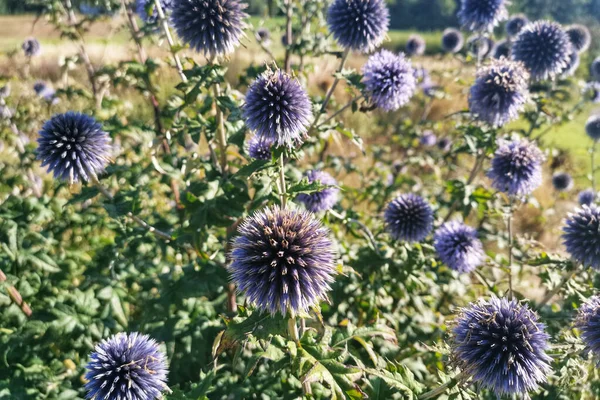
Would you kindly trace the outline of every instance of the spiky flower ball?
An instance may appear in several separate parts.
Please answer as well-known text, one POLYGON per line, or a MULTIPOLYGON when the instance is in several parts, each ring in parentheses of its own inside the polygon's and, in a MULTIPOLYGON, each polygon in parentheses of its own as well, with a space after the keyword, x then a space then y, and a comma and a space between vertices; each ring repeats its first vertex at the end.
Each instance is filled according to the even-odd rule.
POLYGON ((257 136, 253 136, 248 142, 248 154, 251 158, 259 160, 272 160, 272 150, 273 144, 271 141, 262 139, 257 136))
POLYGON ((600 139, 600 114, 596 114, 589 117, 586 123, 585 128, 586 133, 592 140, 596 141, 600 139))
POLYGON ((472 271, 483 263, 485 255, 483 249, 483 245, 477 236, 477 232, 475 229, 457 221, 452 221, 442 225, 434 234, 434 246, 436 251, 442 262, 454 270, 461 273, 467 273, 472 271))
POLYGON ((580 52, 578 53, 584 52, 588 49, 591 43, 591 35, 589 30, 585 25, 575 24, 570 26, 565 30, 575 51, 580 52))
POLYGON ((488 300, 481 300, 461 309, 452 329, 453 340, 452 351, 462 370, 471 376, 476 383, 494 392, 498 397, 515 395, 527 398, 527 392, 537 389, 540 383, 545 382, 551 370, 551 357, 547 355, 549 335, 545 333, 545 325, 539 322, 536 314, 526 306, 515 301, 493 297, 488 300))
POLYGON ((247 15, 243 10, 248 6, 239 0, 172 0, 173 4, 171 16, 172 23, 179 37, 192 48, 208 57, 223 56, 232 53, 239 44, 245 27, 247 15))
POLYGON ((471 31, 484 32, 491 32, 498 23, 508 18, 508 12, 506 8, 507 0, 461 0, 460 8, 458 12, 458 17, 461 24, 467 29, 471 31))
POLYGON ((395 54, 387 50, 383 50, 370 56, 367 62, 363 67, 365 90, 368 96, 376 106, 386 111, 392 111, 406 105, 415 92, 417 84, 414 71, 410 61, 406 59, 403 53, 395 54))
MULTIPOLYGON (((332 209, 338 200, 339 188, 335 187, 329 187, 317 192, 309 193, 302 193, 298 195, 296 199, 300 202, 303 203, 307 210, 314 212, 326 211, 332 209)), ((337 181, 327 172, 318 170, 311 170, 306 173, 309 182, 318 182, 325 186, 333 186, 337 185, 337 181)))
POLYGON ((573 185, 573 180, 571 176, 567 173, 561 172, 556 172, 552 177, 552 183, 555 190, 560 191, 568 191, 572 189, 573 185))
POLYGON ((255 34, 256 40, 266 46, 269 46, 271 42, 271 34, 269 30, 265 27, 261 27, 257 29, 255 34))
POLYGON ((593 189, 589 188, 591 189, 586 189, 582 191, 578 194, 578 201, 581 206, 585 205, 588 206, 595 202, 597 196, 593 189))
POLYGON ((408 194, 402 194, 397 197, 388 204, 384 213, 384 218, 387 230, 394 240, 412 242, 419 242, 426 238, 432 229, 433 223, 433 212, 431 206, 421 196, 410 193, 408 194))
POLYGON ((600 81, 600 56, 598 56, 598 57, 594 59, 590 66, 590 73, 592 77, 595 81, 600 81))
POLYGON ((54 173, 54 177, 71 183, 83 180, 88 181, 103 172, 110 159, 110 140, 108 134, 104 132, 102 126, 91 117, 84 114, 69 111, 63 114, 56 114, 49 120, 45 122, 39 133, 37 155, 42 162, 42 166, 48 166, 48 171, 54 173))
POLYGON ((580 330, 582 340, 585 345, 585 352, 590 353, 591 352, 594 359, 600 362, 600 296, 596 295, 591 297, 585 302, 581 306, 578 312, 575 322, 575 326, 580 330))
POLYGON ((437 143, 438 148, 442 151, 446 152, 450 150, 452 146, 452 140, 446 137, 442 137, 437 143))
POLYGON ((87 381, 85 385, 88 392, 85 398, 97 400, 153 400, 161 397, 161 393, 169 388, 166 384, 168 371, 167 361, 165 356, 154 339, 148 336, 136 332, 132 333, 119 333, 99 343, 90 357, 85 377, 87 381))
POLYGON ((506 33, 508 37, 514 37, 518 35, 521 31, 529 22, 528 18, 523 14, 517 14, 510 17, 506 23, 505 28, 506 33))
POLYGON ((363 53, 368 53, 376 49, 383 41, 387 33, 389 24, 389 11, 384 0, 334 0, 328 10, 327 17, 327 21, 329 29, 335 39, 341 47, 363 53))
POLYGON ((464 44, 464 38, 462 34, 459 30, 452 28, 448 28, 443 32, 442 39, 442 49, 446 52, 451 53, 455 53, 459 52, 462 48, 464 44))
POLYGON ((434 146, 437 142, 437 136, 431 131, 430 130, 423 132, 423 133, 420 139, 420 144, 424 146, 429 147, 434 146))
POLYGON ((298 80, 280 70, 273 71, 267 70, 249 87, 246 97, 243 113, 247 126, 256 133, 261 140, 270 141, 279 147, 293 147, 302 141, 302 136, 305 132, 312 118, 311 105, 308 95, 298 80))
POLYGON ((529 97, 528 86, 529 75, 521 63, 512 61, 505 58, 493 61, 490 65, 481 68, 477 73, 477 78, 470 90, 469 103, 470 112, 479 119, 495 127, 499 127, 518 118, 529 97))
POLYGON ((22 46, 22 50, 23 50, 26 57, 33 57, 39 55, 41 52, 41 48, 40 44, 38 40, 34 38, 28 38, 23 42, 22 46))
POLYGON ((409 56, 420 56, 424 54, 426 49, 426 43, 424 38, 420 35, 412 34, 408 39, 406 45, 406 54, 409 56))
POLYGON ((263 210, 246 219, 240 226, 232 245, 230 271, 232 280, 241 292, 245 292, 248 301, 260 309, 272 313, 293 314, 306 311, 326 298, 326 293, 334 279, 336 258, 334 246, 329 237, 329 232, 310 212, 288 209, 281 209, 275 206, 263 210))
POLYGON ((543 21, 538 21, 526 25, 520 33, 514 40, 512 50, 512 58, 517 61, 521 61, 529 71, 532 79, 536 81, 547 79, 552 79, 567 68, 569 61, 569 57, 572 51, 569 37, 559 24, 555 22, 543 21))
POLYGON ((495 59, 506 58, 510 58, 510 54, 511 46, 510 42, 507 40, 502 40, 498 42, 497 42, 494 47, 492 53, 492 54, 495 59))
MULTIPOLYGON (((159 18, 157 8, 155 4, 155 0, 137 0, 135 6, 136 12, 145 22, 150 23, 155 23, 159 18)), ((160 4, 163 11, 165 15, 169 14, 173 6, 173 0, 160 0, 160 4)))
POLYGON ((573 260, 582 264, 586 267, 592 267, 597 270, 600 270, 600 208, 593 204, 589 206, 584 205, 573 213, 569 213, 563 232, 562 238, 568 252, 573 260))
POLYGON ((492 180, 492 186, 496 189, 509 195, 522 197, 528 195, 536 189, 542 182, 542 167, 543 155, 536 145, 526 140, 514 140, 507 142, 501 143, 495 153, 492 162, 488 175, 492 180))

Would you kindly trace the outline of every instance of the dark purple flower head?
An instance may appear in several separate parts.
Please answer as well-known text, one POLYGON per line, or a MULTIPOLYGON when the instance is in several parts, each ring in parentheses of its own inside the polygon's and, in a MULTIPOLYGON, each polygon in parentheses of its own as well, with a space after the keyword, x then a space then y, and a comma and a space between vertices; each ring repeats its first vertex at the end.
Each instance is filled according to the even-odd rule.
POLYGON ((567 27, 566 32, 575 51, 580 52, 578 53, 584 52, 588 49, 591 43, 591 35, 589 30, 585 25, 575 24, 567 27))
POLYGON ((469 273, 482 264, 485 256, 482 243, 477 236, 477 231, 473 228, 457 221, 452 221, 442 225, 434 234, 434 247, 441 261, 455 271, 462 273, 469 273))
POLYGON ((383 41, 387 33, 389 24, 389 12, 384 0, 334 0, 329 9, 327 15, 327 21, 329 29, 340 46, 346 49, 349 49, 363 53, 368 53, 376 49, 383 41))
POLYGON ((415 93, 417 81, 410 61, 406 59, 403 53, 397 55, 387 50, 383 50, 370 56, 367 62, 363 67, 365 90, 367 94, 376 106, 386 111, 393 111, 407 104, 410 99, 415 93))
POLYGON ((87 381, 85 386, 88 392, 85 398, 97 400, 103 399, 110 400, 153 400, 160 397, 162 392, 168 389, 166 384, 168 371, 167 361, 165 356, 154 339, 138 333, 118 333, 98 344, 90 357, 85 377, 87 381))
POLYGON ((590 73, 592 77, 595 81, 600 81, 600 56, 599 56, 593 60, 590 66, 590 73))
POLYGON ((248 16, 243 10, 248 6, 238 0, 173 0, 173 4, 171 17, 172 23, 179 37, 193 49, 209 57, 223 56, 232 53, 239 44, 240 39, 243 35, 243 30, 246 25, 245 20, 248 16))
POLYGON ((458 17, 463 27, 471 31, 484 32, 491 32, 498 23, 508 18, 508 12, 506 8, 507 0, 461 0, 460 8, 458 12, 458 17))
MULTIPOLYGON (((303 203, 307 210, 315 213, 332 209, 338 200, 339 188, 335 187, 329 187, 319 191, 309 194, 303 193, 299 194, 296 199, 300 202, 303 203)), ((309 182, 319 182, 323 185, 328 186, 336 186, 337 182, 329 173, 317 170, 311 170, 306 173, 309 182)))
POLYGON ((459 52, 462 48, 464 44, 464 38, 462 34, 459 30, 452 28, 448 28, 443 32, 442 39, 442 47, 445 52, 451 53, 455 53, 459 52))
POLYGON ((476 35, 468 38, 467 43, 467 47, 468 51, 473 57, 480 58, 485 58, 491 51, 490 47, 490 43, 486 38, 482 38, 476 35))
POLYGON ((560 191, 568 191, 572 189, 573 185, 573 180, 571 176, 567 173, 561 172, 557 172, 552 177, 552 183, 555 190, 560 191))
POLYGON ((596 141, 600 139, 600 114, 596 114, 589 117, 586 123, 585 128, 586 133, 592 140, 596 141))
POLYGON ((408 38, 406 45, 406 54, 409 56, 420 56, 424 54, 426 49, 426 43, 423 37, 419 35, 413 34, 408 38))
POLYGON ((597 196, 593 189, 589 188, 591 189, 586 189, 582 191, 578 194, 578 201, 581 206, 585 205, 589 206, 596 201, 597 196))
POLYGON ((389 203, 384 213, 384 219, 386 224, 386 228, 394 240, 412 242, 418 242, 424 240, 432 229, 434 216, 431 206, 421 196, 410 193, 408 194, 401 194, 389 203))
POLYGON ((257 29, 255 34, 256 40, 266 46, 269 46, 271 42, 271 34, 269 30, 265 27, 261 27, 257 29))
MULTIPOLYGON (((136 0, 135 8, 137 13, 145 22, 150 23, 155 23, 159 18, 155 3, 155 0, 136 0)), ((173 0, 160 0, 161 7, 165 15, 169 14, 173 6, 173 0)))
POLYGON ((497 42, 494 47, 492 52, 495 59, 506 58, 510 58, 510 54, 511 46, 510 42, 507 40, 502 40, 498 42, 497 42))
POLYGON ((536 145, 525 140, 514 140, 509 142, 501 143, 494 155, 488 175, 492 180, 492 185, 495 189, 513 196, 527 196, 542 184, 542 167, 543 155, 536 145))
POLYGON ((593 103, 600 103, 600 82, 588 82, 583 89, 583 93, 584 97, 593 103))
POLYGON ((569 213, 566 221, 566 225, 563 229, 563 233, 562 238, 568 252, 573 260, 584 265, 586 267, 591 267, 600 271, 600 208, 593 204, 589 206, 584 205, 580 208, 576 209, 574 213, 569 213))
POLYGON ((428 130, 424 131, 420 139, 420 144, 424 146, 429 147, 434 146, 437 142, 437 137, 432 131, 428 130))
POLYGON ((523 109, 529 97, 528 84, 529 75, 521 63, 502 58, 498 60, 493 60, 491 64, 479 69, 477 73, 477 78, 470 91, 469 102, 470 112, 479 119, 495 127, 500 127, 511 121, 516 120, 523 109))
POLYGON ((48 102, 55 104, 61 100, 57 97, 55 89, 49 86, 43 81, 39 81, 34 84, 33 88, 36 94, 43 99, 48 102))
POLYGON ((443 137, 439 139, 437 143, 438 148, 443 151, 446 152, 450 150, 452 146, 452 142, 450 138, 446 137, 443 137))
POLYGON ((41 52, 41 48, 40 44, 37 39, 33 38, 28 38, 22 43, 22 48, 26 57, 31 57, 39 55, 41 52))
POLYGON ((506 23, 505 28, 506 33, 508 37, 514 37, 518 35, 521 31, 529 22, 528 18, 523 14, 517 14, 510 17, 506 23))
POLYGON ((253 304, 261 310, 285 315, 289 312, 294 315, 300 312, 305 312, 325 299, 336 272, 336 253, 328 231, 310 212, 272 207, 256 213, 241 224, 238 230, 239 235, 234 240, 232 245, 230 271, 232 281, 237 285, 238 290, 245 293, 249 302, 253 304))
POLYGON ((272 160, 272 152, 273 142, 268 140, 262 139, 257 136, 253 136, 248 143, 248 154, 251 158, 261 160, 272 160))
POLYGON ((583 303, 578 311, 577 317, 575 321, 575 326, 580 330, 582 339, 585 346, 585 353, 591 353, 600 365, 600 296, 596 295, 591 297, 584 303, 583 303))
POLYGON ((489 300, 481 300, 461 309, 452 329, 453 339, 452 349, 461 369, 472 377, 476 383, 494 392, 498 397, 515 395, 528 398, 527 392, 537 389, 540 383, 545 382, 551 370, 551 357, 545 353, 549 348, 549 335, 545 333, 545 325, 539 322, 536 314, 525 305, 520 304, 516 301, 493 297, 489 300))
POLYGON ((71 183, 83 180, 88 181, 103 172, 110 159, 110 140, 108 134, 102 130, 102 126, 91 117, 84 114, 69 111, 63 114, 56 114, 49 120, 45 122, 39 133, 37 155, 42 162, 42 166, 48 166, 48 172, 52 171, 57 179, 66 180, 71 183))
POLYGON ((311 105, 308 95, 297 79, 280 70, 275 71, 267 70, 249 87, 246 97, 243 113, 247 126, 256 133, 261 140, 271 141, 279 147, 293 147, 302 141, 302 136, 306 131, 312 117, 311 105))
POLYGON ((511 53, 514 60, 523 62, 523 63, 530 73, 532 79, 536 81, 547 79, 552 79, 566 69, 569 64, 569 57, 572 52, 571 44, 568 36, 558 23, 546 21, 538 21, 526 25, 520 33, 514 40, 511 53))

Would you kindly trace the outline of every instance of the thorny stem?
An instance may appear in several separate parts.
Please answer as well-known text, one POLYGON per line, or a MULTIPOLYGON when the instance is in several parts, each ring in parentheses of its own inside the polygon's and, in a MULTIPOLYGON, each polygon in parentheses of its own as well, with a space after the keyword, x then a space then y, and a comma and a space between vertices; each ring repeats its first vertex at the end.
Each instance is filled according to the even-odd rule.
POLYGON ((447 390, 452 388, 459 384, 460 384, 466 380, 468 376, 465 372, 461 372, 461 373, 452 379, 436 388, 429 391, 419 396, 418 400, 425 400, 435 398, 445 393, 447 390))
POLYGON ((281 204, 281 207, 284 208, 286 207, 286 194, 287 188, 286 190, 285 172, 285 168, 284 155, 282 154, 279 158, 279 175, 278 186, 281 204))
POLYGON ((565 274, 559 284, 546 294, 542 300, 538 303, 537 307, 540 308, 544 306, 559 292, 561 288, 565 286, 568 281, 576 274, 579 268, 578 266, 571 271, 565 274))
POLYGON ((508 273, 509 295, 509 300, 513 300, 513 289, 512 276, 513 254, 513 200, 512 195, 509 200, 509 210, 507 219, 508 241, 508 273))
POLYGON ((345 105, 333 114, 320 123, 316 126, 317 128, 327 123, 342 113, 356 102, 364 97, 365 96, 361 94, 361 95, 356 96, 353 98, 345 105))
POLYGON ((180 77, 183 82, 187 82, 187 78, 183 71, 183 67, 178 55, 175 49, 175 43, 171 34, 166 17, 163 10, 161 5, 160 0, 154 0, 155 5, 156 9, 162 28, 164 32, 174 61, 176 66, 177 71, 180 77))
MULTIPOLYGON (((15 287, 11 285, 7 287, 7 291, 8 295, 12 301, 16 304, 27 317, 30 317, 32 313, 30 306, 23 300, 21 295, 15 287)), ((0 268, 0 283, 5 282, 7 278, 3 271, 0 268)))
POLYGON ((221 94, 220 90, 220 86, 218 82, 215 82, 213 85, 214 94, 215 98, 216 112, 217 126, 217 144, 219 148, 220 154, 220 165, 221 171, 225 174, 227 170, 227 140, 226 133, 224 125, 224 118, 223 113, 221 109, 217 103, 219 98, 221 94))

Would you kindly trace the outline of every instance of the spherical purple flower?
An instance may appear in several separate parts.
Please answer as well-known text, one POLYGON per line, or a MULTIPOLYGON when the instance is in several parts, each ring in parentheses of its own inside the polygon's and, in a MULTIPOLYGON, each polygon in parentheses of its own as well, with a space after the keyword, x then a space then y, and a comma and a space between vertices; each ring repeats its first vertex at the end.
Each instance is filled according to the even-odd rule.
POLYGON ((582 92, 585 97, 585 98, 594 103, 600 103, 600 82, 590 82, 585 85, 582 92))
POLYGON ((567 27, 566 32, 575 51, 580 52, 578 53, 584 52, 588 49, 591 43, 591 35, 589 30, 585 25, 575 24, 567 27))
POLYGON ((423 132, 423 133, 420 139, 420 144, 424 146, 429 147, 434 146, 437 142, 437 137, 433 132, 428 130, 428 131, 423 132))
POLYGON ((319 182, 324 186, 332 186, 316 192, 307 194, 308 193, 302 193, 298 195, 296 199, 300 202, 303 203, 307 210, 314 212, 326 211, 333 208, 333 206, 338 202, 339 189, 336 187, 331 187, 337 185, 337 181, 327 172, 316 170, 311 170, 306 173, 309 182, 319 182))
POLYGON ((406 45, 406 54, 409 56, 420 56, 424 54, 426 49, 426 42, 422 36, 416 34, 412 34, 408 39, 406 45))
POLYGON ((257 134, 260 139, 270 141, 279 147, 283 146, 290 148, 302 141, 302 136, 306 131, 312 117, 311 104, 308 95, 297 79, 280 70, 275 71, 267 70, 249 87, 246 97, 243 113, 247 126, 257 134))
POLYGON ((246 25, 245 20, 248 16, 243 10, 248 6, 238 0, 173 0, 173 4, 171 17, 172 23, 179 37, 192 48, 208 57, 223 56, 232 53, 239 44, 240 39, 243 35, 243 30, 246 25))
POLYGON ((497 42, 494 47, 492 51, 493 54, 493 58, 498 59, 505 57, 503 58, 510 58, 510 54, 511 46, 510 42, 507 40, 502 40, 498 42, 497 42))
POLYGON ((248 143, 248 154, 251 158, 259 160, 272 160, 272 149, 273 145, 272 141, 266 140, 261 138, 257 136, 253 136, 248 143))
POLYGON ((256 40, 266 46, 269 46, 271 42, 271 34, 269 30, 265 27, 261 27, 257 29, 255 34, 256 40))
POLYGON ((586 123, 585 128, 586 133, 589 137, 595 141, 599 140, 600 138, 600 114, 596 114, 589 117, 586 123))
POLYGON ((586 267, 592 267, 597 270, 600 270, 600 208, 593 204, 589 206, 583 205, 581 209, 576 209, 574 213, 569 213, 563 232, 562 238, 568 252, 573 260, 582 264, 586 267))
POLYGON ((446 137, 443 137, 442 139, 441 137, 437 143, 438 148, 443 151, 446 152, 450 150, 452 146, 452 142, 450 138, 446 137))
POLYGON ((600 56, 598 56, 598 57, 594 59, 590 66, 590 73, 594 80, 596 81, 600 81, 600 56))
POLYGON ((455 53, 459 52, 462 48, 464 44, 464 39, 462 34, 459 30, 452 28, 448 28, 443 32, 442 39, 442 47, 445 52, 451 53, 455 53))
POLYGON ((529 71, 532 79, 537 81, 547 79, 552 79, 567 68, 572 47, 568 36, 558 23, 546 21, 537 21, 527 25, 515 39, 512 48, 512 58, 517 61, 521 61, 529 71))
POLYGON ((396 55, 387 50, 383 50, 370 56, 363 68, 365 90, 368 95, 376 106, 386 111, 392 111, 406 105, 415 92, 417 83, 411 63, 405 57, 402 53, 396 55))
POLYGON ((90 180, 103 172, 110 159, 110 140, 108 134, 104 132, 102 126, 91 117, 84 114, 69 111, 63 114, 56 114, 50 120, 46 121, 39 133, 37 156, 42 162, 42 166, 48 166, 48 172, 52 171, 57 179, 67 180, 71 184, 80 180, 90 180))
POLYGON ((43 99, 48 102, 55 104, 59 102, 59 99, 56 94, 56 91, 45 83, 41 81, 39 81, 34 84, 33 88, 36 94, 43 99))
POLYGON ((498 397, 514 395, 528 397, 527 392, 537 389, 539 384, 544 382, 551 369, 551 357, 545 353, 549 348, 549 335, 545 333, 545 325, 539 322, 536 314, 525 305, 520 304, 515 300, 493 297, 489 300, 481 300, 461 309, 452 331, 453 338, 452 351, 462 370, 471 376, 476 383, 494 392, 498 397))
POLYGON ((573 180, 571 176, 567 173, 561 172, 556 172, 552 177, 552 183, 555 190, 560 191, 568 191, 572 189, 573 185, 573 180))
POLYGON ((328 231, 310 212, 272 207, 256 213, 241 224, 238 230, 239 235, 233 241, 231 255, 232 262, 229 267, 231 278, 241 292, 245 292, 248 301, 260 309, 274 314, 279 312, 283 315, 304 312, 326 298, 326 292, 330 290, 330 285, 336 272, 336 253, 328 231))
POLYGON ((461 273, 467 273, 472 271, 483 263, 485 255, 483 250, 483 246, 477 235, 477 231, 473 228, 457 221, 452 221, 442 225, 434 234, 434 246, 436 251, 442 262, 454 270, 461 273))
POLYGON ((596 295, 591 297, 584 303, 583 303, 578 311, 577 317, 575 321, 575 326, 580 330, 586 353, 592 353, 593 357, 600 362, 600 296, 596 295))
POLYGON ((585 205, 588 206, 595 202, 597 196, 595 192, 590 188, 591 189, 586 189, 582 191, 578 194, 578 201, 581 206, 585 205))
POLYGON ((507 0, 461 0, 460 8, 458 12, 458 17, 462 25, 467 29, 471 31, 487 32, 491 32, 495 26, 497 26, 500 21, 505 20, 508 16, 508 12, 506 8, 507 0))
MULTIPOLYGON (((135 7, 136 12, 145 22, 150 23, 155 23, 159 18, 155 3, 155 0, 136 0, 135 7)), ((165 15, 169 13, 173 6, 173 0, 160 0, 161 7, 165 15)))
POLYGON ((22 48, 26 57, 31 57, 39 55, 41 52, 41 48, 40 44, 37 39, 33 38, 28 38, 22 43, 22 48))
POLYGON ((543 155, 536 145, 525 140, 514 140, 509 142, 501 143, 494 155, 488 175, 492 180, 492 185, 495 189, 513 196, 527 196, 542 184, 542 167, 543 155))
POLYGON ((506 23, 505 28, 506 33, 508 37, 514 37, 518 35, 521 31, 529 22, 528 18, 523 14, 517 14, 510 17, 506 23))
POLYGON ((85 377, 87 381, 85 386, 88 392, 85 398, 89 399, 124 400, 153 400, 160 397, 162 392, 168 389, 166 384, 168 371, 167 361, 165 356, 154 339, 138 333, 118 333, 98 344, 90 357, 85 377))
POLYGON ((528 86, 529 75, 521 63, 502 58, 493 61, 490 65, 480 68, 477 74, 477 78, 470 91, 469 102, 470 113, 475 115, 478 119, 496 127, 502 126, 518 118, 529 97, 528 86))
POLYGON ((329 9, 327 15, 327 21, 329 29, 340 46, 344 48, 364 53, 370 52, 377 48, 383 41, 387 33, 389 24, 389 12, 384 0, 334 0, 329 9))
POLYGON ((421 197, 411 193, 400 195, 388 204, 384 213, 384 219, 386 224, 386 228, 394 240, 401 240, 409 242, 418 242, 424 240, 433 228, 433 212, 431 206, 421 197))

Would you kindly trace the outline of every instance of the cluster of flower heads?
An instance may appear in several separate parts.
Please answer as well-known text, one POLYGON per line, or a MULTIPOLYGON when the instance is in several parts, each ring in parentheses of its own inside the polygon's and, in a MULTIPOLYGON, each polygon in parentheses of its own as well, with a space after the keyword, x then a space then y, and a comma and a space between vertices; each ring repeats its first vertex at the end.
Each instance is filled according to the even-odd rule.
POLYGON ((87 381, 85 386, 88 392, 85 398, 100 400, 156 400, 168 388, 166 383, 168 370, 167 361, 165 356, 154 339, 135 332, 133 333, 119 333, 99 343, 90 357, 85 377, 87 381))
POLYGON ((593 204, 589 206, 585 205, 569 214, 564 228, 562 238, 567 251, 570 255, 572 259, 582 264, 587 267, 591 267, 600 271, 600 208, 593 204))
POLYGON ((327 12, 327 21, 329 29, 333 36, 340 46, 346 49, 367 53, 376 49, 383 41, 388 30, 389 20, 389 12, 384 0, 334 0, 327 12))
POLYGON ((507 0, 461 0, 460 8, 458 14, 459 20, 464 27, 470 31, 489 32, 502 21, 508 18, 507 4, 507 0))
POLYGON ((542 169, 543 155, 536 145, 526 140, 512 140, 512 141, 501 143, 494 155, 488 175, 492 180, 492 185, 495 189, 513 196, 523 197, 528 195, 536 189, 542 182, 542 169))
POLYGON ((34 38, 28 38, 23 42, 22 47, 22 49, 26 57, 33 57, 39 55, 41 52, 41 46, 38 40, 34 38))
POLYGON ((248 6, 239 0, 173 0, 171 17, 172 23, 179 37, 192 48, 208 57, 224 56, 232 53, 243 35, 247 15, 243 10, 248 6))
POLYGON ((457 221, 452 221, 442 225, 434 234, 434 247, 442 262, 454 270, 461 273, 469 273, 482 264, 485 256, 482 243, 477 236, 477 231, 473 228, 457 221))
POLYGON ((394 240, 400 240, 408 242, 419 242, 429 235, 433 227, 434 214, 430 204, 421 197, 414 194, 410 193, 400 195, 390 202, 387 206, 384 213, 384 218, 387 230, 394 240))
POLYGON ((502 58, 482 68, 478 71, 476 80, 470 91, 469 102, 470 112, 479 119, 486 122, 495 127, 501 126, 518 118, 520 110, 522 111, 529 96, 528 87, 528 81, 529 75, 521 63, 502 58))
POLYGON ((313 193, 302 193, 298 195, 296 199, 304 205, 306 209, 312 212, 318 212, 330 210, 338 202, 339 188, 335 187, 337 185, 337 181, 327 172, 318 170, 311 170, 306 173, 307 178, 310 183, 317 182, 328 187, 313 193))
POLYGON ((415 92, 417 83, 415 76, 415 72, 412 67, 411 62, 405 58, 404 54, 395 54, 387 50, 381 50, 381 51, 369 57, 367 63, 363 66, 363 70, 365 90, 368 96, 376 106, 386 111, 393 111, 407 104, 415 92))

